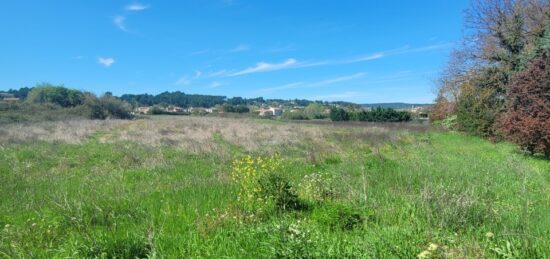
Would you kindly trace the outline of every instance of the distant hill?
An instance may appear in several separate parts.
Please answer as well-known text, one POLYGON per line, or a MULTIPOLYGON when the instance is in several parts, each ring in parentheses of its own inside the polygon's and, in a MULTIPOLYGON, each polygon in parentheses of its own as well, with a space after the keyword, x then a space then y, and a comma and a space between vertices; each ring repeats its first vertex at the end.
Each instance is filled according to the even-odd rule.
POLYGON ((361 104, 362 107, 369 108, 373 108, 380 107, 384 108, 403 109, 407 109, 413 107, 425 107, 433 105, 431 104, 424 104, 404 103, 372 103, 370 104, 361 104))

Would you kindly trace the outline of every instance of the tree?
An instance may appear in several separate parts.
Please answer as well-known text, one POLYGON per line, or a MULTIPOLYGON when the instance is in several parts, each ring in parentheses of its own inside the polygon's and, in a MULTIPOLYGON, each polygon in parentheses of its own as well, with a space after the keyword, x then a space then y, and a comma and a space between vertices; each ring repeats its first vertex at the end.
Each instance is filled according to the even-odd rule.
POLYGON ((330 119, 333 121, 349 121, 350 119, 350 115, 347 111, 342 108, 332 108, 330 111, 330 119))
POLYGON ((84 95, 81 91, 66 88, 62 86, 55 86, 48 84, 42 84, 35 87, 28 93, 27 100, 28 102, 35 103, 43 104, 48 103, 55 104, 65 108, 68 107, 73 107, 84 104, 84 95))
POLYGON ((323 119, 327 117, 327 116, 325 113, 325 108, 322 104, 314 102, 311 102, 304 110, 304 115, 312 119, 323 119))
POLYGON ((510 139, 531 153, 539 152, 544 153, 546 157, 550 158, 550 58, 548 54, 544 54, 539 57, 531 61, 527 69, 519 73, 513 78, 508 91, 508 110, 499 121, 499 130, 510 139))
POLYGON ((98 99, 101 106, 109 117, 113 118, 124 119, 129 119, 133 117, 131 113, 132 109, 130 104, 118 98, 111 95, 105 95, 98 99))

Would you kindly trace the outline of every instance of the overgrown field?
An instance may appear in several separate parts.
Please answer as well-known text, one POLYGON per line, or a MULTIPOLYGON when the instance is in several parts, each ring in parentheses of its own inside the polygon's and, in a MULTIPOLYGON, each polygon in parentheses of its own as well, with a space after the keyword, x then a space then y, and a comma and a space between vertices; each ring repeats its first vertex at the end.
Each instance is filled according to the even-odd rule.
POLYGON ((311 124, 287 123, 267 120, 181 117, 157 117, 131 121, 77 121, 0 125, 0 257, 50 258, 55 257, 160 257, 175 258, 198 257, 354 257, 397 258, 431 257, 550 258, 550 162, 518 153, 513 145, 502 143, 494 144, 482 139, 449 132, 441 132, 416 124, 311 124))

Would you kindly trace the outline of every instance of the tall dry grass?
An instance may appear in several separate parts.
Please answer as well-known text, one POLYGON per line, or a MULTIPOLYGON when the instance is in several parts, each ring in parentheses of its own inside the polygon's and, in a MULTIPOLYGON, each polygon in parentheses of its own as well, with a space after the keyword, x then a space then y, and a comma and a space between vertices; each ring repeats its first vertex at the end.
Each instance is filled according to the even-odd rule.
POLYGON ((323 122, 311 123, 277 123, 254 119, 242 118, 197 117, 183 116, 159 116, 151 119, 129 120, 77 120, 16 124, 0 126, 0 143, 23 143, 39 141, 53 142, 57 141, 74 144, 83 142, 96 134, 98 140, 103 143, 111 143, 119 141, 127 141, 143 144, 154 147, 167 146, 185 150, 192 153, 216 152, 230 145, 246 151, 259 151, 265 153, 270 153, 282 147, 297 146, 304 147, 312 153, 326 153, 340 151, 341 143, 368 142, 375 144, 389 141, 393 142, 398 140, 398 128, 402 131, 425 131, 427 126, 407 124, 373 124, 327 123, 323 122))

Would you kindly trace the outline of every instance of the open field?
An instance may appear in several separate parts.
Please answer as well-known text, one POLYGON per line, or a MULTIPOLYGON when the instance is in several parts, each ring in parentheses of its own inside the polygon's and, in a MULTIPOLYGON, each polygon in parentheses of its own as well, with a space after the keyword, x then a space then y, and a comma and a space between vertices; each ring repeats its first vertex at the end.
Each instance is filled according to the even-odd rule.
POLYGON ((68 121, 2 125, 0 130, 0 258, 23 257, 47 258, 56 257, 161 257, 174 258, 197 257, 342 257, 409 258, 419 255, 438 258, 550 258, 550 162, 518 153, 513 145, 502 143, 495 144, 479 138, 435 130, 420 124, 312 123, 289 123, 271 120, 162 116, 138 120, 68 121), (238 197, 242 187, 232 178, 239 161, 246 161, 247 157, 279 158, 278 174, 287 179, 290 190, 301 205, 281 210, 269 206, 248 208, 238 197))

